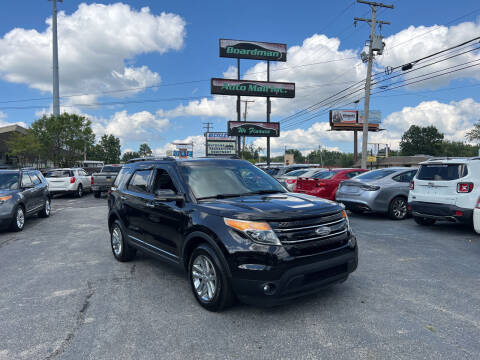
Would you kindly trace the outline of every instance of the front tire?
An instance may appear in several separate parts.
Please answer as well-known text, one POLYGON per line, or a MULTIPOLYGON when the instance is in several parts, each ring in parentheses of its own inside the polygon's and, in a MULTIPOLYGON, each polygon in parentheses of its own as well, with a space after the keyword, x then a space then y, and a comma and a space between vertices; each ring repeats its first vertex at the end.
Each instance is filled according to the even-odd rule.
POLYGON ((132 260, 136 254, 136 250, 130 247, 126 241, 125 235, 121 225, 119 221, 116 219, 111 227, 110 240, 112 252, 117 261, 126 262, 132 260))
POLYGON ((415 216, 414 219, 415 222, 420 225, 425 226, 430 226, 435 224, 436 220, 434 219, 421 217, 415 216))
POLYGON ((51 200, 47 198, 45 201, 45 204, 43 210, 42 210, 37 214, 42 218, 46 218, 50 216, 51 210, 51 200))
POLYGON ((11 228, 14 231, 18 232, 23 230, 24 229, 25 219, 25 212, 22 206, 18 206, 15 210, 14 213, 14 217, 12 221, 11 228))
POLYGON ((227 272, 212 247, 207 244, 200 244, 193 252, 190 258, 189 265, 189 279, 193 293, 198 303, 207 310, 214 312, 220 311, 226 308, 232 304, 234 298, 230 282, 227 276, 227 272))
POLYGON ((406 218, 408 214, 407 201, 408 200, 403 197, 400 196, 393 199, 390 204, 388 213, 389 217, 393 220, 402 220, 406 218))

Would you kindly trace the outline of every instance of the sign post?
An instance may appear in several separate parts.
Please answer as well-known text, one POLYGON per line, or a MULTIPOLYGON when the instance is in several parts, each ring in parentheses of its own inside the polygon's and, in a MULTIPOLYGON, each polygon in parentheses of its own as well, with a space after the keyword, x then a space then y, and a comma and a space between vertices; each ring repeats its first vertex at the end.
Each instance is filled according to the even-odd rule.
MULTIPOLYGON (((219 39, 219 53, 220 57, 233 58, 237 58, 237 80, 212 78, 211 83, 211 94, 228 95, 237 96, 237 122, 240 122, 240 96, 258 96, 267 98, 266 107, 266 123, 270 123, 271 107, 270 97, 291 98, 295 97, 295 83, 270 82, 270 61, 277 61, 286 62, 287 58, 287 49, 286 44, 226 39, 219 39), (267 62, 267 81, 240 80, 240 58, 258 60, 263 60, 267 62)), ((266 135, 267 139, 267 164, 270 164, 270 135, 266 135)), ((240 137, 238 137, 238 154, 241 155, 240 137)), ((279 124, 275 122, 277 129, 279 135, 279 124)), ((266 136, 264 135, 249 135, 252 136, 266 136)), ((230 121, 229 124, 229 134, 231 134, 230 129, 230 121)))

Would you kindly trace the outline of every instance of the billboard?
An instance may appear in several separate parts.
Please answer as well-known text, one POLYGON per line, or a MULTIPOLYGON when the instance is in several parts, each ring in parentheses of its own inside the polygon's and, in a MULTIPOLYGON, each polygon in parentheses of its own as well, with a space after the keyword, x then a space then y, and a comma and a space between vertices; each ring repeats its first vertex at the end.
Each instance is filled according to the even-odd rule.
POLYGON ((280 123, 276 122, 248 122, 228 121, 228 134, 231 136, 261 137, 280 137, 280 123))
POLYGON ((220 39, 219 42, 220 57, 249 59, 262 60, 277 61, 286 62, 287 53, 286 44, 251 41, 224 39, 220 39))
MULTIPOLYGON (((331 130, 360 131, 363 129, 363 111, 351 110, 344 110, 336 109, 334 110, 330 110, 330 124, 331 130), (362 117, 360 118, 360 113, 362 117)), ((381 111, 370 111, 369 113, 373 120, 369 121, 368 127, 369 131, 380 131, 379 125, 381 121, 381 111)))
POLYGON ((206 140, 209 141, 223 141, 221 140, 228 141, 235 141, 235 138, 231 136, 229 136, 227 132, 208 132, 206 135, 206 140))
POLYGON ((184 149, 179 149, 177 150, 173 150, 173 155, 174 157, 183 158, 193 158, 193 151, 188 150, 184 149))
MULTIPOLYGON (((381 111, 377 110, 370 110, 369 113, 369 118, 368 123, 371 124, 380 124, 382 119, 381 116, 381 111)), ((363 110, 359 110, 358 113, 358 123, 359 123, 363 124, 364 116, 364 112, 363 110)))
POLYGON ((289 98, 295 98, 295 83, 273 82, 246 80, 235 80, 229 79, 211 78, 211 94, 242 96, 270 97, 289 98))
POLYGON ((208 141, 207 144, 207 156, 213 156, 232 155, 236 155, 236 141, 233 141, 229 140, 227 141, 208 141))

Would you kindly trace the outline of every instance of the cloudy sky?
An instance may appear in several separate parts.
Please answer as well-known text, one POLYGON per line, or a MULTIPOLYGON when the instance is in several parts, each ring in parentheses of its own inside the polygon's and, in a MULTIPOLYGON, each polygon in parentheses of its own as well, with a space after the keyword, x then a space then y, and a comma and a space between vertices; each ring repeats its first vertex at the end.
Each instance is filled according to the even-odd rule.
MULTIPOLYGON (((61 104, 64 111, 84 114, 91 118, 96 135, 113 134, 121 138, 123 151, 137 148, 140 143, 147 142, 161 155, 173 141, 193 141, 198 150, 203 149, 202 122, 212 122, 215 131, 226 131, 226 120, 236 119, 235 98, 210 95, 210 77, 236 77, 236 60, 218 57, 218 38, 254 40, 287 43, 288 49, 287 62, 271 64, 271 80, 296 82, 296 99, 273 99, 272 104, 272 121, 281 121, 281 138, 272 139, 272 152, 279 155, 287 145, 305 152, 322 146, 348 152, 353 151, 352 133, 328 131, 328 106, 360 109, 364 106, 360 82, 365 78, 366 67, 359 58, 370 30, 364 22, 353 27, 353 17, 369 17, 369 8, 352 0, 326 1, 305 1, 296 7, 289 1, 244 1, 240 3, 231 1, 87 1, 64 0, 59 6, 58 24, 61 104), (326 99, 343 90, 345 97, 333 103, 326 99)), ((397 67, 480 36, 480 6, 477 1, 422 0, 395 0, 395 10, 381 9, 378 18, 393 23, 380 29, 386 44, 384 55, 376 57, 375 84, 370 108, 382 111, 384 132, 372 135, 371 140, 397 146, 402 133, 412 124, 437 126, 450 140, 464 140, 465 133, 480 116, 480 56, 478 40, 444 54, 416 63, 412 72, 402 72, 397 67), (384 72, 391 67, 397 69, 389 77, 384 72)), ((51 112, 51 2, 32 0, 27 2, 1 1, 0 11, 4 15, 0 24, 0 124, 19 123, 26 126, 43 114, 51 112)), ((241 60, 242 78, 266 80, 266 62, 241 60)), ((249 105, 248 120, 265 121, 265 99, 254 98, 255 103, 249 105)), ((252 140, 257 146, 265 147, 265 139, 252 140)))

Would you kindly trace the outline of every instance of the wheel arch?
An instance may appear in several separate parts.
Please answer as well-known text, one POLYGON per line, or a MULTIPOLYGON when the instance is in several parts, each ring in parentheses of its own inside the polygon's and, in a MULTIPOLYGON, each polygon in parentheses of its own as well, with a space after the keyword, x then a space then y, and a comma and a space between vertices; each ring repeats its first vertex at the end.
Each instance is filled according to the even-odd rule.
POLYGON ((203 231, 196 230, 191 232, 186 236, 182 249, 181 263, 184 269, 188 272, 188 265, 190 256, 194 249, 201 244, 205 243, 211 246, 219 258, 223 265, 227 271, 227 275, 230 279, 231 273, 230 267, 226 258, 225 251, 217 241, 209 234, 203 231))

